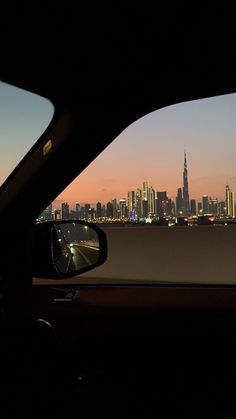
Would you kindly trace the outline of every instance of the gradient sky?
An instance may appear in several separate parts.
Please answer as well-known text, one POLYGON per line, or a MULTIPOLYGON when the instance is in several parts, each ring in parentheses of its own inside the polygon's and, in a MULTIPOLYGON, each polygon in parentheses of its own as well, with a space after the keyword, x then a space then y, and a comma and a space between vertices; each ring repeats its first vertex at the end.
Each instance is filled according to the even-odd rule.
MULTIPOLYGON (((225 185, 229 184, 236 193, 236 94, 222 96, 174 105, 154 112, 138 120, 129 127, 93 162, 85 169, 83 173, 55 199, 54 207, 60 207, 61 202, 68 201, 72 208, 75 202, 95 204, 99 201, 106 204, 110 199, 127 197, 127 190, 136 190, 145 180, 157 191, 167 191, 169 197, 175 200, 177 187, 182 186, 182 180, 184 148, 187 154, 189 186, 190 198, 200 201, 203 193, 221 200, 225 200, 225 185)), ((53 106, 48 100, 2 83, 0 83, 0 119, 1 153, 0 180, 3 181, 45 129, 53 116, 53 106)))
POLYGON ((0 82, 0 153, 1 158, 0 163, 0 186, 7 177, 48 126, 52 118, 54 111, 53 105, 46 99, 10 85, 0 82))

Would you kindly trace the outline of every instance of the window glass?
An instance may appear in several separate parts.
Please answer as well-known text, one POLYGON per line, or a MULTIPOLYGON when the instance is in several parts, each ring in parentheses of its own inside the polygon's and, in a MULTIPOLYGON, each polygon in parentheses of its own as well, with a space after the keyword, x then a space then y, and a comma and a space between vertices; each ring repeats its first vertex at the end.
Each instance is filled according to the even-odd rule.
POLYGON ((50 101, 33 93, 20 89, 6 83, 0 82, 0 149, 1 153, 0 176, 0 186, 8 176, 45 130, 51 121, 54 111, 54 107, 50 101))
POLYGON ((236 223, 235 212, 236 170, 236 93, 173 105, 149 114, 132 124, 66 189, 55 200, 49 208, 39 217, 39 221, 48 218, 79 218, 88 220, 101 226, 107 234, 109 255, 108 260, 104 265, 76 279, 80 281, 127 283, 141 282, 174 283, 236 283, 234 272, 236 223))

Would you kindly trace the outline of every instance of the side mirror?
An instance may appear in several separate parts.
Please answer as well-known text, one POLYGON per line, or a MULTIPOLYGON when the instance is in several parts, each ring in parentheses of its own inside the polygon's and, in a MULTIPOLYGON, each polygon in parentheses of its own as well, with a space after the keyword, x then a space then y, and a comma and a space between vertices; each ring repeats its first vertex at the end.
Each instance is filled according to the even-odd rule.
POLYGON ((36 224, 34 232, 33 243, 32 275, 35 277, 49 279, 62 279, 78 275, 104 263, 107 256, 107 243, 105 233, 99 228, 91 223, 78 220, 69 220, 67 221, 49 221, 36 224))

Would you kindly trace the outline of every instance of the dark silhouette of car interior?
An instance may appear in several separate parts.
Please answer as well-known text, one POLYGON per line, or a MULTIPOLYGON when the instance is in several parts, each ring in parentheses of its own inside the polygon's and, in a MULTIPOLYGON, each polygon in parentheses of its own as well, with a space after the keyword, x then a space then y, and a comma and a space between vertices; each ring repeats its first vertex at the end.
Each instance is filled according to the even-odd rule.
POLYGON ((163 8, 158 5, 155 10, 148 6, 94 5, 73 7, 69 5, 57 6, 38 4, 30 7, 18 6, 3 16, 0 30, 2 35, 0 80, 48 98, 55 106, 55 113, 48 128, 0 188, 0 263, 1 297, 0 309, 1 323, 1 417, 50 418, 70 417, 89 418, 157 418, 230 418, 236 416, 236 286, 218 285, 204 285, 204 272, 199 285, 175 285, 160 284, 150 285, 100 284, 79 285, 60 285, 32 285, 33 267, 32 250, 35 244, 35 219, 87 165, 131 123, 150 112, 172 104, 235 92, 236 88, 235 33, 234 13, 221 6, 192 3, 163 8), (52 140, 52 149, 45 157, 41 151, 48 140, 52 140), (16 232, 20 244, 15 252, 12 248, 16 232))

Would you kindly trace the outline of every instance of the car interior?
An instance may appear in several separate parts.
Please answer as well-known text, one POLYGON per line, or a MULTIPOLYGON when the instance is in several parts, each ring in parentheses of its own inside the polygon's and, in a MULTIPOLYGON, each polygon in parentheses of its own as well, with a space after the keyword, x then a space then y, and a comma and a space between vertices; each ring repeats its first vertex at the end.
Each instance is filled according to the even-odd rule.
MULTIPOLYGON (((116 3, 110 5, 58 6, 43 4, 17 6, 3 14, 1 28, 2 35, 0 77, 1 81, 37 94, 50 100, 54 107, 54 115, 46 130, 5 181, 0 190, 0 254, 1 394, 0 409, 2 418, 43 418, 47 417, 110 418, 231 418, 236 417, 236 287, 227 283, 227 265, 220 285, 204 284, 204 269, 199 284, 158 284, 92 283, 69 282, 77 269, 73 266, 64 271, 64 262, 68 263, 67 249, 58 256, 60 277, 49 257, 50 230, 36 228, 35 219, 73 179, 77 176, 130 124, 150 112, 177 103, 236 92, 235 28, 234 15, 227 7, 186 2, 173 6, 123 5, 116 3), (32 285, 32 277, 38 273, 48 279, 47 284, 32 285)), ((93 266, 104 263, 109 247, 104 234, 97 229, 101 251, 93 266)))

